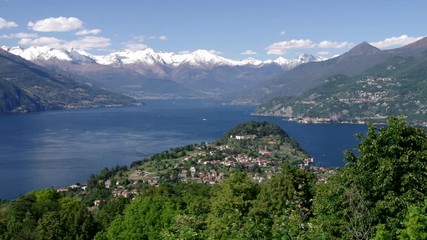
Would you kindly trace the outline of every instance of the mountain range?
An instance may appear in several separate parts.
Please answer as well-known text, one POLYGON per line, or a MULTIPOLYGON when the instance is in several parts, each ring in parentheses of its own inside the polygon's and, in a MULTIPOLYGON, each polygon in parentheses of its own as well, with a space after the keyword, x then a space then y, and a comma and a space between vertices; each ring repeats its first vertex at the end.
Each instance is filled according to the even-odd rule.
POLYGON ((326 61, 322 64, 330 64, 328 69, 334 69, 330 66, 337 66, 343 61, 359 59, 347 73, 342 68, 341 73, 329 76, 323 83, 297 96, 277 98, 258 107, 255 114, 272 116, 271 115, 298 119, 302 121, 322 121, 334 121, 363 122, 367 120, 384 121, 386 116, 397 115, 407 116, 409 121, 416 124, 427 125, 427 37, 412 44, 396 49, 382 51, 366 43, 362 43, 350 51, 337 58, 326 61), (364 66, 373 65, 362 72, 352 75, 352 70, 364 67, 364 66))
POLYGON ((23 112, 62 109, 71 109, 85 107, 118 106, 137 104, 139 103, 130 97, 104 90, 96 89, 84 84, 80 83, 65 75, 47 69, 1 49, 0 50, 0 112, 23 112))
POLYGON ((93 55, 83 50, 73 49, 63 50, 46 47, 31 47, 27 48, 17 47, 11 47, 1 46, 2 49, 30 61, 44 61, 55 60, 72 62, 77 63, 97 63, 103 65, 127 65, 134 64, 157 65, 167 65, 176 67, 182 65, 189 65, 205 67, 211 67, 220 65, 237 66, 260 66, 270 64, 277 64, 283 68, 290 69, 302 63, 313 61, 320 61, 325 59, 306 54, 302 54, 294 59, 288 59, 280 57, 274 60, 269 60, 263 61, 252 58, 240 60, 232 60, 217 55, 208 50, 197 50, 193 52, 174 53, 170 52, 156 52, 150 48, 135 51, 127 50, 115 52, 105 55, 93 55))
MULTIPOLYGON (((397 49, 381 50, 364 41, 342 55, 329 59, 323 59, 304 54, 292 60, 281 58, 275 60, 261 61, 254 59, 248 59, 237 61, 224 58, 206 50, 199 50, 189 53, 174 53, 156 52, 150 48, 140 51, 121 51, 102 56, 93 55, 81 50, 61 50, 43 47, 20 48, 16 47, 2 47, 1 54, 3 61, 10 60, 7 64, 2 64, 2 78, 0 83, 4 98, 10 103, 21 103, 22 107, 15 107, 11 111, 65 108, 55 99, 45 97, 49 94, 42 94, 43 98, 32 95, 41 84, 30 83, 31 89, 23 87, 24 81, 11 81, 24 73, 38 74, 36 78, 58 79, 62 81, 73 82, 74 89, 83 89, 95 94, 93 89, 101 88, 124 94, 134 98, 196 98, 219 99, 236 103, 265 103, 257 109, 256 114, 290 117, 323 117, 337 119, 354 119, 382 118, 389 114, 401 114, 410 116, 418 121, 424 121, 424 99, 427 99, 424 82, 427 51, 427 37, 397 49), (31 69, 31 71, 19 71, 20 66, 25 70, 31 69), (36 102, 45 102, 38 106, 36 102), (10 91, 14 94, 4 94, 10 91)), ((69 94, 65 99, 72 99, 71 94, 82 94, 68 90, 69 94)), ((26 75, 27 81, 34 78, 26 75)), ((129 97, 125 102, 132 102, 129 97)))
POLYGON ((307 91, 324 83, 330 77, 340 74, 352 77, 378 64, 380 64, 393 57, 408 57, 420 55, 427 50, 427 38, 423 38, 413 43, 400 48, 385 50, 381 50, 373 46, 366 42, 361 43, 345 53, 337 57, 318 62, 311 62, 299 65, 291 70, 278 75, 266 81, 262 82, 255 87, 243 93, 240 97, 242 99, 247 99, 255 103, 264 103, 277 97, 294 96, 300 95, 307 91))
POLYGON ((136 51, 127 50, 118 52, 114 52, 107 55, 92 55, 82 50, 62 50, 45 47, 32 47, 28 48, 14 47, 2 47, 2 49, 40 65, 56 71, 60 71, 84 82, 94 86, 120 92, 136 98, 158 98, 162 97, 199 98, 226 98, 245 89, 250 89, 260 83, 276 75, 287 71, 301 64, 316 61, 321 61, 325 59, 305 54, 301 55, 294 59, 287 59, 280 57, 274 60, 262 61, 252 58, 237 61, 225 58, 206 50, 197 50, 193 52, 184 53, 156 52, 151 49, 136 51))

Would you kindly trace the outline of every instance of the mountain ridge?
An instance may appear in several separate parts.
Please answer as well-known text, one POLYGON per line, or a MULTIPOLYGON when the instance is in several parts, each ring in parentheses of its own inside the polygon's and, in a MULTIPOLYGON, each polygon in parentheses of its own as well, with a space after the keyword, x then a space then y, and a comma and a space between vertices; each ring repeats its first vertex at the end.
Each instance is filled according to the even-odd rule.
POLYGON ((0 49, 0 112, 26 112, 46 110, 67 109, 86 107, 119 106, 137 104, 137 101, 131 98, 104 90, 91 88, 90 86, 76 82, 76 81, 64 75, 49 70, 8 52, 0 49))
POLYGON ((82 82, 137 98, 197 98, 218 99, 233 98, 236 92, 253 87, 258 83, 306 62, 324 60, 310 55, 304 54, 292 60, 280 57, 275 60, 261 61, 253 58, 237 61, 224 58, 206 50, 197 50, 191 53, 183 53, 179 54, 164 52, 156 52, 152 49, 133 51, 127 50, 113 53, 103 56, 95 56, 81 50, 61 50, 45 47, 31 47, 26 49, 18 47, 1 47, 5 50, 52 70, 70 74, 77 79, 81 79, 82 82))
POLYGON ((329 78, 325 83, 298 96, 286 98, 278 98, 258 107, 254 114, 283 117, 303 122, 328 122, 332 121, 343 122, 365 122, 369 120, 380 122, 384 122, 387 116, 403 115, 407 117, 407 121, 419 125, 427 126, 427 120, 426 116, 427 110, 427 81, 425 77, 427 72, 427 54, 407 57, 393 57, 353 77, 342 75, 336 75, 329 78))
POLYGON ((76 62, 84 62, 97 63, 102 65, 129 64, 145 64, 149 65, 158 64, 170 65, 175 67, 186 64, 197 66, 215 66, 219 65, 238 66, 246 66, 244 65, 258 66, 273 63, 285 68, 291 68, 299 64, 311 61, 322 61, 326 59, 306 54, 301 54, 293 59, 288 59, 280 57, 274 60, 266 60, 264 61, 252 58, 240 60, 232 60, 217 55, 207 50, 199 49, 192 52, 179 53, 167 52, 157 52, 150 48, 135 51, 127 50, 113 52, 106 55, 93 55, 83 50, 73 49, 63 50, 46 47, 32 47, 26 48, 1 46, 2 49, 24 58, 30 61, 45 60, 58 60, 76 62))
POLYGON ((386 50, 380 50, 366 42, 361 43, 343 54, 334 58, 319 62, 311 62, 300 65, 286 72, 276 76, 260 84, 241 95, 240 98, 246 101, 250 101, 254 103, 264 103, 278 97, 296 96, 301 94, 324 83, 330 77, 341 74, 349 76, 354 76, 378 64, 385 62, 387 59, 398 56, 405 57, 418 56, 427 50, 427 36, 415 42, 399 48, 386 50))

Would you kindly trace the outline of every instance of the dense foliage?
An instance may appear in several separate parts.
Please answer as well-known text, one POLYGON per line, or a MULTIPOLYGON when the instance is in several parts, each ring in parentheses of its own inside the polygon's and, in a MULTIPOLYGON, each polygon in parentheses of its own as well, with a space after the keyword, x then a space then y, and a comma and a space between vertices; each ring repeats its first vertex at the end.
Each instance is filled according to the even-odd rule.
POLYGON ((106 188, 106 182, 126 173, 127 168, 119 167, 104 170, 98 175, 93 175, 87 185, 88 189, 83 192, 71 191, 67 193, 60 193, 52 189, 35 191, 12 201, 0 201, 0 239, 207 239, 426 239, 427 234, 427 137, 425 129, 408 126, 400 118, 389 118, 387 127, 380 128, 370 125, 367 134, 358 136, 360 143, 355 150, 346 152, 346 166, 323 182, 316 181, 316 172, 287 164, 283 165, 280 172, 259 184, 246 173, 236 170, 232 171, 227 179, 216 185, 193 183, 164 183, 154 187, 144 184, 138 185, 138 193, 133 199, 124 197, 112 197, 110 188, 106 188), (93 206, 93 199, 101 200, 99 206, 93 206))

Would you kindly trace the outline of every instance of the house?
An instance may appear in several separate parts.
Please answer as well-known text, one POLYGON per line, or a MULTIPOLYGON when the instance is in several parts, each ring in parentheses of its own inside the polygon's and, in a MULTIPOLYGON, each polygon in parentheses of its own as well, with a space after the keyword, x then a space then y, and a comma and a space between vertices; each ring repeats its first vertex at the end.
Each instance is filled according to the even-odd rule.
POLYGON ((241 140, 254 139, 256 138, 256 135, 238 135, 234 136, 232 135, 230 136, 231 140, 233 138, 237 140, 241 140))
POLYGON ((67 188, 61 188, 56 190, 58 191, 56 192, 61 193, 67 192, 70 190, 67 188))
POLYGON ((94 206, 100 206, 102 202, 102 200, 96 200, 93 202, 94 206))
POLYGON ((273 153, 267 150, 260 150, 259 153, 260 154, 264 156, 271 156, 272 154, 273 153))

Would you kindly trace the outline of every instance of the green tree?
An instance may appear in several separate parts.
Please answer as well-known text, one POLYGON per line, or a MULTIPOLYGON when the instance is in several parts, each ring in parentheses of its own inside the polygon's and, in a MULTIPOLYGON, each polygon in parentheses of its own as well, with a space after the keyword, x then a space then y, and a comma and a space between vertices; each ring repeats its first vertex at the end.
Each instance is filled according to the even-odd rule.
POLYGON ((53 211, 47 212, 39 219, 37 228, 36 229, 36 233, 37 239, 82 239, 80 240, 88 239, 92 239, 95 235, 98 229, 92 216, 84 205, 79 200, 67 197, 60 199, 61 209, 58 211, 53 211))
POLYGON ((0 231, 0 239, 34 239, 34 230, 37 225, 37 219, 35 215, 32 207, 36 201, 34 196, 25 195, 15 200, 2 204, 0 211, 0 227, 3 231, 0 231))
POLYGON ((316 194, 313 205, 313 213, 315 217, 310 220, 312 228, 308 230, 309 239, 370 239, 372 232, 372 226, 374 219, 374 215, 371 203, 366 200, 362 192, 353 184, 347 182, 348 178, 341 174, 329 178, 326 184, 318 184, 316 194))
POLYGON ((422 203, 427 195, 427 156, 427 137, 425 129, 409 126, 399 117, 391 117, 387 119, 388 126, 379 129, 371 123, 365 136, 359 135, 358 137, 361 141, 356 152, 346 151, 346 166, 340 175, 330 179, 326 185, 320 188, 315 199, 315 218, 313 222, 318 235, 331 237, 351 239, 369 239, 375 231, 385 236, 389 236, 393 239, 397 238, 397 230, 402 226, 401 221, 406 215, 408 205, 422 203))
POLYGON ((246 226, 248 233, 248 237, 255 238, 263 238, 268 239, 272 237, 277 239, 282 238, 296 238, 304 232, 304 225, 308 220, 312 213, 312 201, 314 194, 314 188, 316 179, 313 173, 288 165, 284 165, 281 173, 277 174, 267 181, 262 184, 260 193, 251 210, 246 226))
POLYGON ((200 240, 204 239, 201 233, 198 228, 200 224, 195 216, 187 215, 181 215, 181 214, 176 216, 172 225, 165 229, 160 233, 162 239, 169 240, 173 240, 177 239, 184 240, 196 240, 200 239, 200 240))
POLYGON ((248 214, 259 191, 258 187, 245 173, 235 172, 216 189, 213 194, 211 211, 208 215, 207 222, 207 233, 210 238, 215 239, 242 239, 244 235, 243 235, 242 230, 248 214))
POLYGON ((408 204, 417 204, 423 201, 427 194, 427 174, 427 137, 425 129, 408 126, 403 120, 396 117, 388 118, 388 127, 378 129, 371 124, 365 138, 361 137, 362 142, 358 147, 359 155, 347 151, 347 159, 348 163, 345 170, 348 180, 354 182, 364 196, 365 200, 371 203, 376 215, 375 224, 386 224, 386 228, 393 230, 395 237, 397 229, 401 226, 401 220, 405 216, 408 204))
POLYGON ((126 206, 126 205, 130 203, 130 198, 119 197, 117 198, 112 199, 106 203, 101 205, 99 208, 99 210, 96 214, 96 220, 100 225, 103 230, 107 229, 110 224, 117 216, 122 214, 126 206))
POLYGON ((49 212, 45 214, 44 214, 42 218, 38 221, 38 225, 36 229, 36 235, 38 240, 64 239, 66 239, 67 235, 65 227, 60 215, 59 212, 49 212))
POLYGON ((410 240, 427 239, 427 201, 426 199, 422 207, 414 205, 410 206, 403 222, 404 229, 399 231, 399 239, 404 240, 410 240))
POLYGON ((162 196, 155 195, 153 196, 148 196, 139 198, 131 202, 126 208, 123 215, 117 216, 107 229, 106 234, 107 239, 161 239, 160 232, 164 229, 168 228, 173 222, 178 212, 176 206, 169 198, 162 196))

